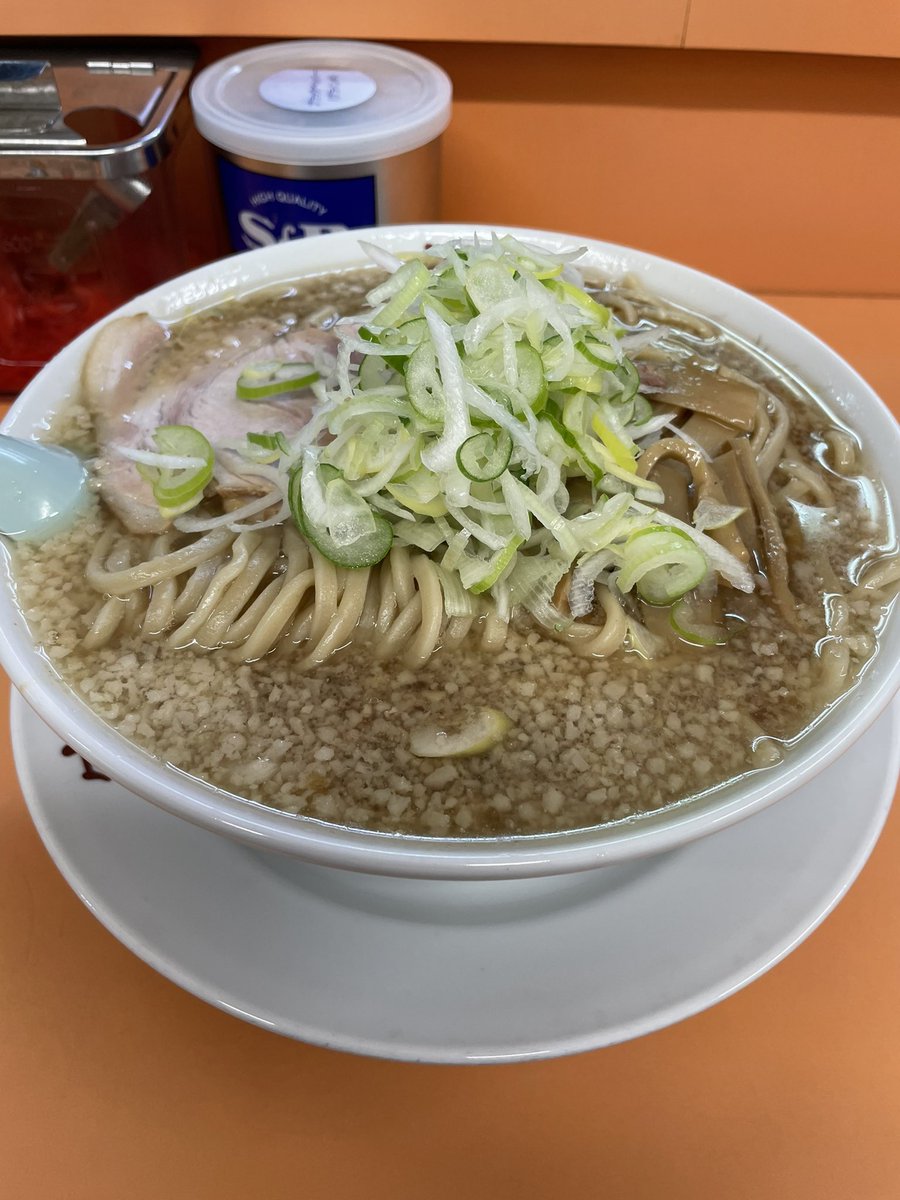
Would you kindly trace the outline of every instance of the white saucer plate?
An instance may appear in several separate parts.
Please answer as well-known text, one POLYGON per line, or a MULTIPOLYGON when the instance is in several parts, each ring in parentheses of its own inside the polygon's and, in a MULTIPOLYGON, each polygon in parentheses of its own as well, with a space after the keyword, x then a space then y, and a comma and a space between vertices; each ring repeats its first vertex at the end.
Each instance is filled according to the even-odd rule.
POLYGON ((220 1008, 271 1030, 318 1045, 401 1060, 459 1063, 539 1059, 606 1046, 665 1027, 715 1004, 765 972, 801 942, 836 905, 863 867, 887 816, 900 763, 900 706, 895 705, 838 761, 794 794, 740 824, 677 851, 628 865, 548 879, 470 883, 381 878, 316 867, 240 845, 166 814, 112 782, 85 781, 78 757, 63 757, 61 742, 15 694, 12 709, 13 748, 24 794, 38 831, 64 877, 98 919, 133 952, 172 981, 220 1008))

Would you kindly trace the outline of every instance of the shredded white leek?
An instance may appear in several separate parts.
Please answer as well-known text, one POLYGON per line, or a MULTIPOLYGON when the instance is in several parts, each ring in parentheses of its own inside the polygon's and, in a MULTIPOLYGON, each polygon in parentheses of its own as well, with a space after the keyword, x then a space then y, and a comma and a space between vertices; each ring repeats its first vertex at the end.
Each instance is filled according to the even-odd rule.
MULTIPOLYGON (((585 288, 576 264, 581 252, 557 254, 506 235, 430 247, 427 256, 397 255, 367 242, 361 248, 390 276, 368 293, 371 310, 357 319, 337 321, 338 353, 318 355, 314 415, 299 434, 275 447, 228 446, 256 466, 268 492, 222 518, 179 517, 178 528, 259 527, 285 518, 287 503, 304 530, 344 566, 369 565, 395 541, 435 556, 448 614, 469 617, 484 611, 480 593, 489 596, 501 618, 519 606, 552 628, 591 612, 598 579, 613 587, 618 573, 660 579, 656 556, 635 568, 634 534, 654 526, 674 527, 691 540, 690 553, 664 577, 666 583, 709 568, 742 591, 755 585, 747 568, 702 531, 733 521, 742 510, 700 503, 690 525, 662 512, 663 490, 636 470, 642 451, 670 427, 674 411, 635 393, 636 371, 627 357, 664 336, 665 329, 628 330, 585 288), (512 442, 510 457, 498 477, 484 479, 460 469, 456 455, 471 436, 484 433, 512 442), (569 571, 567 615, 553 604, 554 590, 569 571), (244 525, 277 503, 276 513, 244 525)), ((203 466, 199 459, 135 449, 126 455, 146 466, 182 470, 203 466)), ((653 641, 635 626, 629 635, 639 653, 653 653, 653 641)))

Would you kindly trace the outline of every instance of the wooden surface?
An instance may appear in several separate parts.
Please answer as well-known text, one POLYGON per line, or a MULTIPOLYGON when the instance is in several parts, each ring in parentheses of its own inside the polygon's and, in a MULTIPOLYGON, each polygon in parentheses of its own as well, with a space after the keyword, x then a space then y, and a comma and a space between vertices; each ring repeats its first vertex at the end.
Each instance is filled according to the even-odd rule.
POLYGON ((895 0, 757 0, 751 3, 728 0, 690 0, 684 45, 695 47, 772 50, 878 56, 897 56, 900 52, 900 7, 895 0))
MULTIPOLYGON (((9 748, 5 688, 0 690, 0 1200, 335 1200, 522 1200, 527 1197, 599 1197, 621 1200, 896 1200, 900 1177, 900 871, 900 809, 894 812, 867 868, 840 907, 810 939, 767 976, 705 1014, 630 1044, 555 1062, 498 1067, 440 1068, 361 1059, 292 1043, 212 1009, 158 976, 116 942, 70 892, 47 857, 30 823, 15 781, 9 748)), ((831 342, 900 410, 900 301, 767 297, 831 342)))
POLYGON ((5 36, 145 36, 334 37, 389 40, 413 38, 468 42, 705 47, 724 49, 794 51, 845 55, 900 56, 900 9, 895 0, 719 0, 628 0, 627 4, 573 0, 555 5, 536 0, 519 0, 515 5, 459 0, 453 5, 423 4, 418 0, 396 0, 375 6, 362 0, 345 0, 341 5, 293 5, 284 0, 258 0, 253 4, 222 5, 214 0, 162 0, 136 8, 126 8, 117 0, 91 0, 83 4, 63 4, 50 0, 25 5, 6 0, 2 30, 5 36))
POLYGON ((485 4, 475 0, 458 0, 453 4, 424 4, 419 0, 393 0, 386 4, 372 4, 362 0, 346 0, 338 5, 295 5, 282 0, 258 0, 254 3, 222 5, 215 0, 160 0, 136 10, 126 8, 117 0, 92 0, 82 5, 60 5, 53 0, 41 0, 36 6, 10 6, 4 21, 6 35, 96 36, 229 36, 267 38, 322 37, 391 40, 412 38, 488 42, 582 44, 680 45, 684 30, 687 0, 629 0, 628 4, 597 3, 592 0, 568 0, 562 8, 536 0, 518 0, 514 7, 504 3, 485 4))

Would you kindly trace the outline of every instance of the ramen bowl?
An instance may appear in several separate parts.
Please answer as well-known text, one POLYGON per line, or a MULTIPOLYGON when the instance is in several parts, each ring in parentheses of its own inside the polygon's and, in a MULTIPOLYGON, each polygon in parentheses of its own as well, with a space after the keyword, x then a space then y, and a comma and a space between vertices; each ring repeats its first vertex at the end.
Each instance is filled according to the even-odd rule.
MULTIPOLYGON (((443 879, 497 879, 562 874, 658 854, 730 826, 786 796, 826 768, 876 719, 900 685, 900 621, 892 611, 881 630, 876 652, 857 681, 776 764, 739 777, 688 802, 608 824, 571 831, 503 837, 431 837, 349 828, 301 815, 294 815, 227 793, 157 759, 101 720, 58 675, 36 646, 17 602, 7 554, 0 594, 0 658, 15 687, 44 721, 92 764, 144 799, 194 824, 256 847, 326 866, 374 874, 443 879)), ((634 275, 650 291, 713 320, 757 346, 807 384, 861 438, 872 475, 883 482, 892 512, 900 511, 900 430, 890 412, 854 370, 816 337, 765 304, 715 278, 640 251, 560 233, 510 229, 516 237, 555 252, 586 245, 585 266, 608 278, 634 275)), ((293 279, 365 265, 359 242, 367 239, 397 253, 490 231, 488 227, 425 225, 388 227, 283 243, 207 265, 137 298, 106 319, 145 311, 165 321, 293 279)), ((3 421, 2 431, 24 439, 40 434, 51 415, 78 391, 82 361, 102 322, 64 349, 30 384, 3 421)))

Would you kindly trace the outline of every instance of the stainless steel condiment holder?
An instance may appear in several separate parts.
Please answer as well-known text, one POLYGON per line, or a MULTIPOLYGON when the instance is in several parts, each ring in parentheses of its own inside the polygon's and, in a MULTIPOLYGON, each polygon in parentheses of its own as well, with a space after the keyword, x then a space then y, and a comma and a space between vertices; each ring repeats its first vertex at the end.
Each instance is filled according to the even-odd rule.
POLYGON ((69 48, 43 52, 0 49, 0 179, 122 180, 139 176, 158 164, 177 139, 186 102, 185 89, 195 58, 189 51, 168 49, 152 56, 82 53, 69 48), (83 109, 114 109, 134 119, 137 131, 124 140, 93 144, 66 123, 68 115, 83 109))

